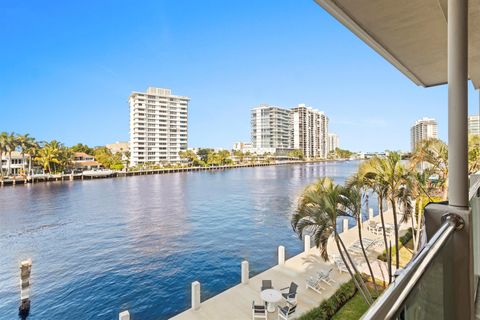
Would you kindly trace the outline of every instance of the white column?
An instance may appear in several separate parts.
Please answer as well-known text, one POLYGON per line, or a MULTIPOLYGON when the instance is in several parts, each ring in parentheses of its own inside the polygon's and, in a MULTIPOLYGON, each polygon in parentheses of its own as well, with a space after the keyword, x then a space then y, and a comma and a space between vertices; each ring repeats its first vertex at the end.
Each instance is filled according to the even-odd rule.
POLYGON ((119 320, 130 320, 130 316, 129 311, 123 311, 119 313, 119 320))
POLYGON ((248 261, 242 261, 241 266, 241 283, 244 284, 248 284, 249 280, 249 265, 248 261))
POLYGON ((449 204, 453 206, 468 207, 468 158, 467 154, 468 150, 467 144, 468 136, 467 120, 468 112, 468 0, 448 0, 448 115, 448 152, 449 156, 448 169, 448 196, 449 204))
POLYGON ((200 302, 200 297, 201 291, 200 282, 196 281, 191 283, 191 307, 193 310, 197 310, 200 308, 201 300, 200 302))
POLYGON ((305 254, 309 254, 309 253, 311 246, 311 239, 310 235, 305 235, 304 238, 304 250, 305 254))
POLYGON ((344 232, 348 230, 349 228, 348 223, 348 219, 343 219, 343 231, 341 232, 344 232))
POLYGON ((373 219, 374 215, 374 213, 373 208, 369 208, 368 210, 368 214, 369 220, 373 219))
POLYGON ((285 247, 283 246, 279 246, 278 249, 278 265, 284 265, 285 263, 285 247))

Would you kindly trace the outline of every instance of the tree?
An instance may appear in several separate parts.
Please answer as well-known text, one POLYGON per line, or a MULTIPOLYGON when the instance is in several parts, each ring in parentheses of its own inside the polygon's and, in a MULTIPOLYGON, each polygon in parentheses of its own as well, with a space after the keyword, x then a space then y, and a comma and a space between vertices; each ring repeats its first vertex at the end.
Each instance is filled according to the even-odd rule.
POLYGON ((13 132, 9 134, 8 134, 6 138, 6 142, 5 147, 6 145, 6 151, 8 155, 9 160, 8 164, 7 175, 11 176, 11 168, 12 156, 12 152, 15 151, 18 146, 18 141, 16 136, 13 132))
POLYGON ((375 291, 378 295, 378 290, 377 286, 371 265, 369 260, 363 243, 362 228, 362 203, 363 193, 360 187, 356 186, 352 186, 347 188, 342 188, 341 196, 340 201, 343 207, 343 214, 349 216, 353 217, 357 222, 358 237, 363 255, 368 267, 370 275, 374 284, 375 291))
POLYGON ((198 157, 196 153, 192 150, 187 150, 185 151, 179 151, 179 157, 186 160, 190 163, 192 163, 196 160, 198 160, 198 157))
POLYGON ((6 143, 7 145, 8 135, 6 132, 1 132, 0 135, 0 175, 3 181, 3 174, 4 176, 3 169, 3 155, 6 154, 7 150, 6 143))
POLYGON ((26 152, 29 156, 28 171, 28 175, 31 175, 32 173, 32 163, 37 153, 40 148, 39 143, 33 138, 31 138, 31 140, 26 152))
MULTIPOLYGON (((359 168, 357 174, 353 176, 347 184, 347 187, 354 185, 372 190, 377 196, 378 209, 381 221, 384 244, 386 252, 389 252, 389 248, 387 238, 385 225, 384 208, 384 201, 387 196, 387 185, 385 181, 381 179, 381 176, 377 174, 376 168, 381 167, 381 163, 382 159, 378 157, 374 157, 367 161, 362 163, 359 168)), ((391 283, 392 279, 391 261, 389 258, 388 265, 389 283, 391 283)))
POLYGON ((300 160, 304 160, 305 157, 304 156, 303 150, 299 149, 294 149, 288 153, 288 157, 293 158, 298 158, 300 160))
POLYGON ((97 147, 94 151, 94 155, 95 159, 99 162, 106 168, 117 170, 119 170, 123 169, 122 155, 120 153, 112 154, 112 153, 108 148, 104 147, 97 147))
POLYGON ((443 198, 447 200, 448 180, 448 147, 444 142, 438 139, 428 139, 420 142, 416 147, 411 159, 412 163, 415 167, 422 167, 426 164, 432 169, 432 173, 438 175, 438 186, 441 190, 443 194, 443 198))
POLYGON ((357 288, 369 306, 372 302, 372 298, 361 277, 347 250, 341 238, 337 232, 336 223, 337 217, 343 213, 339 209, 342 205, 342 194, 344 191, 342 186, 336 185, 328 178, 322 178, 315 183, 308 186, 300 197, 297 209, 292 218, 292 226, 294 230, 301 238, 306 234, 312 234, 316 247, 319 248, 321 256, 325 261, 329 261, 329 255, 327 251, 327 247, 329 239, 333 238, 337 247, 340 256, 357 288))
POLYGON ((32 137, 30 137, 28 133, 27 134, 19 135, 17 136, 18 146, 19 146, 22 157, 23 169, 25 173, 26 170, 26 165, 25 156, 27 152, 34 140, 32 137))
POLYGON ((354 153, 350 151, 345 149, 336 148, 335 151, 337 158, 344 159, 349 159, 353 154, 354 153))
MULTIPOLYGON (((372 178, 382 189, 386 198, 392 206, 394 227, 395 245, 397 249, 399 248, 399 234, 398 236, 399 228, 397 218, 397 207, 399 196, 401 189, 408 181, 408 176, 409 172, 401 162, 401 157, 399 153, 395 152, 390 152, 386 158, 375 157, 373 161, 370 162, 370 166, 362 168, 368 170, 362 174, 372 178)), ((398 270, 400 261, 399 256, 399 250, 396 251, 396 267, 398 270)))
POLYGON ((52 173, 52 165, 60 163, 59 159, 59 143, 54 140, 53 141, 45 143, 39 150, 35 159, 43 168, 45 172, 52 173))
POLYGON ((480 170, 480 135, 473 135, 469 136, 468 146, 469 174, 473 174, 479 172, 480 170))
POLYGON ((93 155, 94 153, 94 149, 89 147, 88 145, 80 143, 77 143, 77 144, 71 147, 70 148, 71 151, 76 152, 81 152, 85 153, 89 155, 93 155))

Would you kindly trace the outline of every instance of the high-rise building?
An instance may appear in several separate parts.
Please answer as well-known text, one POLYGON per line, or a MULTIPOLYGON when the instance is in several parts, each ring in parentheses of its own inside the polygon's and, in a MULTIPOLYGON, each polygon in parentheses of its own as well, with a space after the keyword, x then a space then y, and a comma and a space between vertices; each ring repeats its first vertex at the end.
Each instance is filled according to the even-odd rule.
POLYGON ((129 98, 130 112, 130 165, 133 166, 139 164, 158 164, 168 162, 175 162, 180 161, 179 152, 187 149, 188 135, 187 131, 188 119, 188 104, 190 99, 188 97, 172 95, 171 90, 162 88, 149 87, 146 92, 132 92, 129 98))
POLYGON ((468 134, 471 135, 480 135, 480 115, 473 115, 468 117, 468 134))
POLYGON ((411 128, 411 147, 412 153, 416 147, 421 141, 434 138, 437 139, 438 137, 438 130, 437 121, 432 118, 423 118, 416 121, 415 123, 411 128))
POLYGON ((274 106, 266 105, 262 105, 251 110, 251 136, 253 148, 260 149, 274 148, 275 149, 291 149, 292 147, 291 142, 292 126, 290 110, 274 106))
POLYGON ((328 133, 328 152, 332 152, 339 148, 339 138, 337 134, 333 133, 328 133))
POLYGON ((293 148, 302 150, 306 158, 326 158, 328 153, 328 117, 322 112, 316 109, 314 109, 303 104, 300 104, 296 107, 292 108, 293 130, 293 148))

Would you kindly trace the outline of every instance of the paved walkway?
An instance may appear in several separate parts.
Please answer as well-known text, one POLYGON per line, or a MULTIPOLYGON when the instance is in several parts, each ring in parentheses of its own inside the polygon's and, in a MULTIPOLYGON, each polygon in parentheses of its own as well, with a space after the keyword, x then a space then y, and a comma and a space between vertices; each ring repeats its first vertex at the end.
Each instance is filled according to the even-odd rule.
MULTIPOLYGON (((284 265, 278 265, 250 279, 248 284, 239 284, 203 302, 198 310, 194 311, 190 309, 172 318, 176 320, 185 320, 244 319, 252 319, 251 310, 252 301, 255 300, 257 304, 261 304, 260 291, 262 280, 272 280, 274 288, 278 289, 286 287, 293 281, 299 285, 297 298, 298 300, 296 317, 319 305, 324 300, 331 296, 342 283, 347 282, 350 278, 348 274, 339 272, 332 262, 326 262, 320 257, 319 252, 316 248, 312 248, 308 254, 302 253, 286 261, 284 265), (324 285, 325 290, 320 294, 306 287, 306 279, 322 270, 327 270, 334 268, 330 276, 336 281, 331 287, 324 285)), ((383 250, 383 245, 376 250, 370 250, 370 255, 376 278, 382 279, 382 273, 387 277, 386 264, 376 262, 379 252, 383 250)), ((342 239, 347 247, 358 239, 358 230, 354 227, 341 234, 342 239)), ((380 239, 383 237, 370 233, 366 228, 368 221, 365 221, 362 229, 363 237, 374 239, 380 239)), ((334 242, 330 241, 328 251, 333 254, 338 253, 334 242)), ((385 215, 386 223, 393 223, 393 217, 390 210, 385 215)), ((358 264, 359 270, 364 272, 368 271, 365 263, 358 264)), ((269 314, 269 320, 277 318, 277 312, 269 314)), ((373 217, 373 221, 380 221, 380 216, 373 217)), ((408 229, 407 225, 403 225, 400 230, 408 229)), ((359 255, 357 260, 362 260, 359 255)))

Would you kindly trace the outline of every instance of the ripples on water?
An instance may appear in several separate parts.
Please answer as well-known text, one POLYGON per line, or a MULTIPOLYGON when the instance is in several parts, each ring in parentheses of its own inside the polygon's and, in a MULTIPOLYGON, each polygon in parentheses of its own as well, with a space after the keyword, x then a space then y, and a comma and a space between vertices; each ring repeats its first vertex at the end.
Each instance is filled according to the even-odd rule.
POLYGON ((135 319, 166 319, 188 308, 190 301, 190 283, 198 279, 202 284, 202 299, 208 298, 238 283, 240 279, 240 261, 249 259, 251 272, 256 274, 276 264, 276 247, 285 244, 288 258, 302 251, 302 243, 291 230, 290 219, 298 195, 307 184, 322 176, 330 176, 340 184, 357 169, 358 162, 325 163, 248 168, 211 172, 184 173, 88 181, 60 182, 0 188, 0 319, 16 319, 19 305, 19 261, 32 257, 32 307, 29 319, 118 319, 119 310, 129 309, 135 319))

